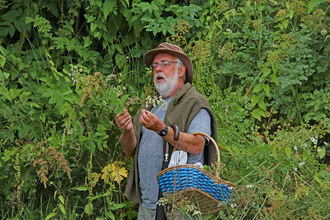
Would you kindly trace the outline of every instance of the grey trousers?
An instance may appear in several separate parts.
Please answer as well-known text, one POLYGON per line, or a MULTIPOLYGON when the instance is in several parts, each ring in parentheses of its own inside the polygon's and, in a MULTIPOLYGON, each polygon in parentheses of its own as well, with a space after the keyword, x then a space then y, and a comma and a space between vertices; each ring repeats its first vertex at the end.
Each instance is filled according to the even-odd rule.
POLYGON ((140 205, 139 206, 138 215, 138 219, 136 220, 155 220, 156 214, 156 209, 148 209, 140 205))
MULTIPOLYGON (((136 220, 155 220, 156 214, 156 209, 150 209, 143 207, 140 203, 138 213, 138 219, 136 220)), ((172 216, 171 220, 202 220, 196 216, 189 216, 182 213, 174 213, 176 214, 172 216)), ((205 216, 203 216, 203 220, 205 219, 205 216)), ((168 216, 168 219, 170 219, 170 216, 168 216)))

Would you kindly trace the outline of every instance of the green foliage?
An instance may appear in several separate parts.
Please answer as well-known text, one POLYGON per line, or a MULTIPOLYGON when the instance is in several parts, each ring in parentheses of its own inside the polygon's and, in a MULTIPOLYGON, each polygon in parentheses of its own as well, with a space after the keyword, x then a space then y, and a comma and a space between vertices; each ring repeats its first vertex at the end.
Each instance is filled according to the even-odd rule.
POLYGON ((194 87, 207 97, 218 122, 218 144, 227 150, 221 152, 222 164, 221 177, 238 185, 237 194, 227 209, 209 218, 234 219, 274 218, 283 219, 315 219, 328 218, 329 196, 329 181, 328 167, 330 150, 329 127, 330 108, 329 71, 329 4, 324 0, 298 1, 228 1, 212 0, 208 1, 138 0, 121 0, 63 1, 48 0, 44 1, 0 1, 0 175, 1 217, 8 219, 51 219, 55 218, 72 219, 135 219, 137 206, 128 201, 122 194, 127 181, 124 177, 120 184, 111 176, 107 182, 99 180, 101 171, 107 165, 117 161, 128 170, 132 161, 126 157, 119 143, 120 130, 115 124, 113 116, 127 108, 133 116, 138 109, 143 96, 153 95, 152 74, 144 65, 142 57, 146 51, 165 41, 180 45, 192 59, 194 70, 194 87))

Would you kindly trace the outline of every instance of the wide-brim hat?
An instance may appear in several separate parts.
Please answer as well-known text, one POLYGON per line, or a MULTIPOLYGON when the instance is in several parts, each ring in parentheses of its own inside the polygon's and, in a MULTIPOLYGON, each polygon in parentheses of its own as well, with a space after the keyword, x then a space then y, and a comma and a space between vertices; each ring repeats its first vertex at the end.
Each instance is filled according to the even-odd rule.
POLYGON ((176 45, 171 44, 167 43, 163 43, 159 45, 157 49, 153 49, 147 52, 144 56, 144 62, 148 67, 151 65, 156 54, 161 53, 168 53, 180 59, 185 67, 186 67, 186 79, 185 83, 190 82, 188 83, 192 84, 193 78, 193 68, 192 63, 190 59, 185 53, 182 48, 176 45))

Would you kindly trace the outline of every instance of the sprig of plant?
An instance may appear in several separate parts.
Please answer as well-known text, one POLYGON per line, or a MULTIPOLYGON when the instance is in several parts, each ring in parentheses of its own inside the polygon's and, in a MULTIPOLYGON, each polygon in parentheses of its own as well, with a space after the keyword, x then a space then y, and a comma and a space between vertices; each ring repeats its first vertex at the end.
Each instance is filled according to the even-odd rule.
POLYGON ((155 113, 158 109, 160 106, 163 110, 166 109, 167 109, 167 102, 161 98, 163 97, 161 96, 157 96, 151 97, 150 95, 148 96, 147 96, 146 100, 145 107, 148 108, 151 106, 152 108, 151 113, 155 113))

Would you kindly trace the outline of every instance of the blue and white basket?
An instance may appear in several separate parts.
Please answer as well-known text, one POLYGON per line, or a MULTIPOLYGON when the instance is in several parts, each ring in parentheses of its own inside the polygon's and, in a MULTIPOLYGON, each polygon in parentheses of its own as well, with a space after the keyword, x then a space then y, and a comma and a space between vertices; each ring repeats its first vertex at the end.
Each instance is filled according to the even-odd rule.
MULTIPOLYGON (((172 199, 169 199, 173 202, 177 203, 183 200, 189 201, 189 202, 194 204, 203 215, 219 211, 225 208, 227 204, 229 204, 233 194, 232 190, 237 187, 233 183, 220 179, 218 171, 215 176, 198 166, 190 164, 183 165, 175 166, 162 170, 157 176, 158 182, 163 195, 166 197, 170 195, 172 199)), ((215 142, 213 138, 203 133, 192 133, 196 135, 202 135, 209 138, 213 143, 216 149, 219 163, 220 163, 220 154, 217 143, 215 142)))

